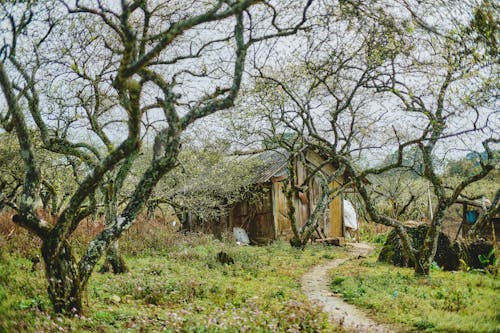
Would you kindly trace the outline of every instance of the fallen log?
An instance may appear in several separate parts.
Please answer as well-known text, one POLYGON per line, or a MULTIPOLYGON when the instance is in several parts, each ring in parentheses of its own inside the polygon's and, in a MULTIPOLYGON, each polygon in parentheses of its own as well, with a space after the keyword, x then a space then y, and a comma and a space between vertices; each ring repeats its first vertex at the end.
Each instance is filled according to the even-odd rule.
POLYGON ((335 237, 331 238, 328 238, 316 239, 315 242, 329 245, 340 246, 344 246, 345 244, 345 238, 343 237, 335 237))

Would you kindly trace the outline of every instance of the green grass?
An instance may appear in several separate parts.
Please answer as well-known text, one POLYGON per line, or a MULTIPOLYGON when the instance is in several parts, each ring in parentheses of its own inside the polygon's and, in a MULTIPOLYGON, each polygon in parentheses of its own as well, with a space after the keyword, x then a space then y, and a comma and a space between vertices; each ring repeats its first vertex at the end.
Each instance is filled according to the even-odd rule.
POLYGON ((282 332, 329 332, 340 329, 331 327, 325 315, 301 293, 300 276, 312 265, 328 259, 341 257, 345 255, 342 249, 318 245, 308 246, 305 251, 294 250, 286 243, 279 242, 265 247, 239 247, 222 243, 207 237, 184 239, 180 236, 179 241, 160 251, 134 254, 125 257, 131 272, 121 275, 95 273, 89 283, 85 297, 86 315, 80 318, 59 318, 52 312, 45 290, 46 286, 41 269, 33 273, 30 272, 31 262, 15 254, 0 253, 0 332, 24 331, 29 332, 51 331, 72 332, 232 332, 236 331, 257 332, 277 331, 282 332), (235 259, 235 265, 221 265, 215 258, 222 249, 235 259))
POLYGON ((399 268, 386 264, 376 262, 376 256, 364 260, 355 262, 349 262, 332 272, 332 290, 337 293, 341 293, 347 301, 370 311, 376 319, 382 322, 401 324, 416 331, 443 332, 500 332, 500 277, 476 273, 432 271, 430 279, 414 277, 413 269, 399 268))

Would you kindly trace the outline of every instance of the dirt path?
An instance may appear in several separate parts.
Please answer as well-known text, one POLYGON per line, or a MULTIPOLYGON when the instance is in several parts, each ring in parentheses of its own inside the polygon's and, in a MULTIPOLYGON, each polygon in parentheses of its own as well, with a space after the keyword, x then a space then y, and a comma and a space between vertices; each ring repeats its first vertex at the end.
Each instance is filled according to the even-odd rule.
POLYGON ((394 332, 390 327, 376 323, 363 312, 358 309, 354 306, 343 301, 340 297, 336 297, 331 291, 329 287, 330 283, 330 278, 329 271, 333 268, 338 266, 350 259, 368 255, 373 249, 371 246, 361 243, 354 243, 347 246, 353 246, 348 258, 331 260, 325 264, 316 266, 302 277, 302 289, 309 299, 322 305, 324 310, 329 316, 331 320, 341 324, 346 330, 356 332, 394 332))

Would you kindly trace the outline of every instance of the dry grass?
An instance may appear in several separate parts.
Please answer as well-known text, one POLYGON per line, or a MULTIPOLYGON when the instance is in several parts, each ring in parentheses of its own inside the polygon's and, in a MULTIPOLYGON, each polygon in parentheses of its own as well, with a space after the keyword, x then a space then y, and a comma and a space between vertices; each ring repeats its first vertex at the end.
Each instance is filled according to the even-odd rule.
MULTIPOLYGON (((147 219, 144 213, 137 218, 133 226, 120 239, 122 251, 131 254, 135 254, 147 251, 157 251, 170 247, 179 240, 179 234, 175 232, 178 230, 179 222, 173 223, 175 220, 173 216, 156 215, 153 219, 147 219)), ((22 257, 29 258, 38 253, 41 245, 41 240, 35 235, 12 222, 13 213, 8 211, 4 211, 0 213, 0 248, 3 253, 16 254, 22 257)), ((70 240, 77 253, 83 251, 91 240, 104 229, 104 223, 101 216, 95 219, 89 218, 82 221, 71 237, 70 240)), ((57 218, 41 210, 37 212, 40 217, 52 225, 56 224, 57 218)))
POLYGON ((13 214, 10 212, 4 212, 0 214, 0 251, 3 253, 15 254, 27 258, 34 256, 38 251, 41 245, 41 241, 37 236, 18 226, 12 222, 12 218, 13 214))

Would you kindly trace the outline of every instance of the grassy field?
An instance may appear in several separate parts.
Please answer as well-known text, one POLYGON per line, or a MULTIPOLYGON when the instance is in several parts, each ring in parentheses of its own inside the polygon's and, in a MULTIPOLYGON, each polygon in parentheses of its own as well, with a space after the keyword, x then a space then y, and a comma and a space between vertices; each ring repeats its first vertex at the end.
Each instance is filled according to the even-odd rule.
MULTIPOLYGON (((310 303, 301 292, 300 277, 310 266, 328 259, 345 256, 345 252, 339 248, 318 245, 310 246, 304 251, 294 250, 286 243, 280 242, 264 247, 240 247, 220 242, 208 236, 183 236, 178 234, 166 239, 157 239, 153 248, 127 251, 126 260, 131 272, 121 275, 95 273, 89 284, 85 297, 86 313, 84 317, 67 319, 55 316, 52 312, 46 293, 42 269, 30 273, 31 262, 10 243, 0 249, 0 332, 7 332, 117 332, 270 332, 328 332, 340 330, 329 325, 326 317, 318 308, 310 303), (222 265, 216 260, 217 254, 221 249, 234 258, 235 265, 222 265)), ((126 239, 122 243, 125 249, 135 249, 126 239)))
POLYGON ((347 301, 367 310, 378 320, 384 322, 402 324, 414 331, 443 332, 500 332, 500 277, 489 274, 468 272, 445 272, 438 270, 433 271, 430 279, 420 278, 415 277, 412 269, 398 268, 391 265, 376 262, 376 255, 360 261, 351 261, 332 272, 332 291, 342 294, 347 301))
MULTIPOLYGON (((312 265, 348 255, 343 248, 314 245, 308 246, 305 251, 293 250, 287 242, 276 242, 268 246, 256 247, 252 246, 242 247, 201 235, 184 235, 172 231, 167 224, 150 222, 134 226, 122 240, 120 244, 131 272, 121 275, 95 273, 91 279, 84 300, 86 311, 84 317, 74 318, 59 317, 52 312, 46 293, 46 285, 41 267, 32 273, 30 258, 39 251, 39 242, 26 232, 0 219, 0 332, 334 332, 343 330, 328 323, 326 316, 301 293, 300 278, 312 265), (218 251, 224 251, 234 258, 235 265, 222 265, 217 260, 218 251)), ((343 294, 348 301, 366 309, 379 321, 393 323, 410 331, 468 332, 500 332, 500 280, 497 276, 461 272, 455 273, 433 271, 430 280, 415 279, 412 269, 403 269, 378 263, 375 255, 366 259, 348 262, 332 271, 332 290, 343 294)), ((84 245, 98 229, 84 224, 73 240, 76 252, 81 251, 84 245)), ((371 238, 381 243, 385 238, 376 236, 371 238)))

